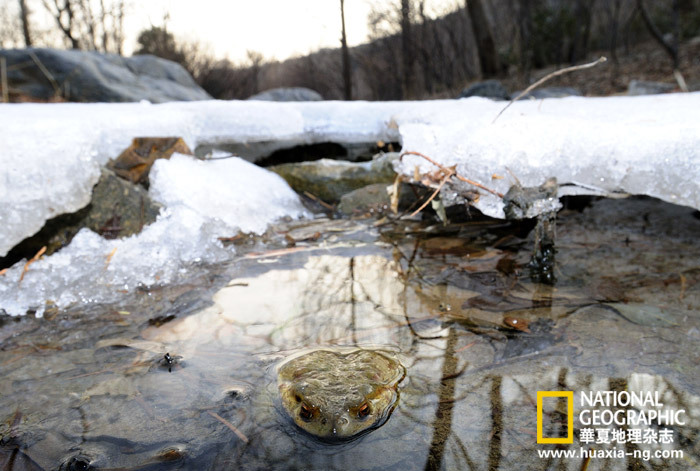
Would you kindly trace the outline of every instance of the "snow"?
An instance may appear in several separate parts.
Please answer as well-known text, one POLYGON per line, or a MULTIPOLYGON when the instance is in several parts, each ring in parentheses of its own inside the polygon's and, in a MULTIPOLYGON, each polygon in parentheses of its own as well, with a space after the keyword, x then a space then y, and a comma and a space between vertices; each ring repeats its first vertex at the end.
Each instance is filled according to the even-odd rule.
POLYGON ((296 194, 281 177, 239 158, 228 158, 220 160, 201 161, 185 155, 174 154, 169 160, 157 160, 150 173, 151 188, 150 192, 154 199, 167 207, 184 206, 209 219, 222 221, 226 226, 248 233, 262 234, 270 222, 285 216, 298 217, 304 215, 305 211, 296 194))
MULTIPOLYGON (((510 107, 500 118, 492 122, 503 106, 481 98, 469 99, 469 118, 465 117, 464 110, 456 106, 433 110, 417 119, 409 115, 397 120, 405 150, 417 150, 434 158, 447 166, 456 165, 459 174, 504 194, 515 181, 513 176, 525 187, 540 186, 547 177, 556 177, 560 184, 573 184, 560 188, 560 194, 608 194, 614 192, 649 195, 674 203, 698 208, 700 204, 698 189, 700 173, 700 93, 633 97, 591 98, 575 97, 519 102, 510 107)), ((502 203, 499 197, 483 192, 475 207, 487 214, 496 217, 503 217, 502 203)), ((398 170, 412 176, 416 164, 422 173, 435 170, 434 166, 418 156, 406 156, 398 170)))
POLYGON ((37 317, 42 315, 48 301, 63 309, 74 303, 109 302, 117 300, 123 293, 131 291, 141 285, 149 286, 174 282, 186 275, 188 265, 199 263, 213 263, 227 259, 228 253, 209 232, 212 228, 203 217, 186 207, 179 207, 173 210, 167 209, 156 222, 144 228, 141 234, 121 240, 107 240, 87 229, 81 230, 67 247, 32 264, 20 283, 24 263, 15 264, 0 280, 0 305, 9 315, 22 315, 28 310, 35 310, 37 317))
POLYGON ((201 161, 190 156, 175 154, 168 160, 158 160, 152 169, 150 193, 154 199, 164 204, 166 208, 155 223, 145 227, 140 234, 120 240, 107 240, 87 229, 81 230, 67 247, 34 263, 21 281, 23 263, 15 264, 0 280, 0 307, 12 315, 20 315, 31 309, 41 316, 48 300, 60 307, 67 307, 74 303, 109 302, 141 285, 148 286, 175 282, 187 275, 189 267, 195 264, 221 262, 231 257, 231 251, 223 248, 217 237, 234 235, 238 230, 262 234, 270 222, 285 216, 301 217, 305 211, 297 196, 279 176, 238 158, 221 160, 201 161))
MULTIPOLYGON (((404 150, 418 151, 447 166, 455 165, 459 174, 504 194, 517 179, 524 186, 539 186, 548 177, 557 177, 561 194, 610 194, 617 192, 648 195, 700 209, 700 93, 628 97, 592 98, 574 97, 517 102, 494 122, 504 104, 479 98, 417 102, 328 102, 296 103, 204 101, 153 105, 147 102, 123 104, 0 104, 0 256, 42 227, 45 221, 59 214, 75 211, 89 202, 91 188, 98 179, 100 166, 129 146, 135 136, 181 136, 191 148, 229 143, 281 143, 288 145, 333 142, 348 144, 400 140, 404 150)), ((181 155, 154 165, 152 195, 167 207, 158 220, 136 237, 109 242, 85 230, 79 234, 68 247, 35 263, 18 286, 22 262, 0 277, 0 308, 11 314, 23 314, 30 307, 40 314, 47 299, 65 307, 72 302, 106 301, 117 295, 116 286, 175 282, 191 264, 219 261, 232 255, 215 238, 238 230, 260 233, 277 218, 303 214, 297 198, 279 178, 240 159, 199 162, 181 155)), ((412 177, 417 166, 421 174, 434 171, 434 165, 417 156, 405 156, 395 169, 412 177)), ((481 190, 476 206, 486 214, 503 218, 502 202, 499 198, 481 190)), ((443 197, 453 198, 469 186, 463 183, 445 190, 443 197)))

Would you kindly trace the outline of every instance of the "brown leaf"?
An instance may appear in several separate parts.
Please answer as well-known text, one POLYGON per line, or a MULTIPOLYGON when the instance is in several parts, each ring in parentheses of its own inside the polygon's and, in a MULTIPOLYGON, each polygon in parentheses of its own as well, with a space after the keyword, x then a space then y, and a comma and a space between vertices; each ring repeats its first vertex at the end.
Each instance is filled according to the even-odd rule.
POLYGON ((115 159, 109 161, 107 166, 119 176, 134 183, 140 183, 146 185, 148 182, 148 174, 155 160, 162 158, 168 159, 176 152, 183 154, 194 155, 182 138, 178 137, 141 137, 133 139, 131 146, 125 150, 115 159))
POLYGON ((530 333, 529 324, 527 320, 508 316, 503 319, 504 324, 520 331, 530 333))

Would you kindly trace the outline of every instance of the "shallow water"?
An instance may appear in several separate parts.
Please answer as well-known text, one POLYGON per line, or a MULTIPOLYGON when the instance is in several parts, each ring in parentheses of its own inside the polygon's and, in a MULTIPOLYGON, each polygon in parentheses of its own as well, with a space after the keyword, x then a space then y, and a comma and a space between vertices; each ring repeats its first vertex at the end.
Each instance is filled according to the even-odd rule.
MULTIPOLYGON (((378 469, 561 470, 700 469, 700 315, 700 221, 694 211, 649 199, 598 200, 581 212, 564 209, 559 216, 554 286, 535 283, 527 265, 533 246, 525 226, 490 220, 446 226, 415 222, 373 225, 374 221, 304 223, 290 232, 295 240, 314 239, 286 249, 273 230, 266 239, 241 242, 234 262, 200 270, 188 285, 153 288, 128 297, 119 305, 89 305, 47 314, 46 319, 0 318, 0 465, 6 470, 45 469, 378 469), (309 348, 359 345, 389 352, 407 368, 397 407, 384 426, 344 444, 326 444, 297 429, 282 409, 277 394, 276 364, 309 348), (537 391, 575 391, 575 411, 580 412, 581 391, 658 392, 667 410, 685 410, 684 425, 648 427, 671 430, 672 443, 582 444, 581 432, 587 428, 576 415, 573 445, 537 445, 537 391), (631 455, 591 459, 538 456, 542 450, 578 450, 582 447, 631 455), (644 453, 682 451, 682 457, 644 459, 644 453)), ((545 437, 566 435, 566 404, 547 401, 543 416, 545 437)))

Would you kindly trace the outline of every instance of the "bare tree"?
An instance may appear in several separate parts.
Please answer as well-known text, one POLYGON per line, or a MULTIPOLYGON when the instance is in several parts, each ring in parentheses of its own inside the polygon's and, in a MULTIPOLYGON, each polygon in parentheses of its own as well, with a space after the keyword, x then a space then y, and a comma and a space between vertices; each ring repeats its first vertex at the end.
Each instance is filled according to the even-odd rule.
POLYGON ((342 53, 343 74, 344 92, 344 96, 345 100, 352 100, 352 73, 350 65, 350 57, 347 42, 344 6, 344 0, 340 0, 341 19, 342 29, 341 43, 342 53))
POLYGON ((42 2, 47 11, 52 15, 58 27, 63 34, 65 38, 70 44, 71 48, 76 49, 80 49, 80 42, 77 37, 76 34, 74 6, 71 0, 51 0, 51 4, 48 0, 42 0, 42 2))
POLYGON ((673 63, 674 70, 678 70, 679 66, 678 44, 679 32, 679 0, 673 0, 672 4, 673 30, 671 34, 671 39, 667 40, 652 20, 649 13, 646 8, 643 0, 637 0, 637 6, 639 10, 647 28, 654 38, 669 55, 673 63))
POLYGON ((402 67, 401 71, 402 83, 402 98, 405 99, 415 98, 416 91, 414 86, 415 82, 414 77, 414 69, 415 59, 413 49, 413 39, 411 31, 411 15, 410 0, 401 0, 401 61, 402 67))
POLYGON ((32 39, 30 29, 30 25, 29 21, 30 11, 26 3, 26 0, 19 0, 19 8, 20 18, 22 26, 22 30, 24 41, 26 47, 32 47, 32 39))
POLYGON ((531 0, 517 0, 517 8, 516 17, 518 22, 519 40, 519 57, 520 65, 519 70, 522 76, 522 81, 526 83, 529 82, 533 59, 532 43, 533 45, 532 34, 533 25, 532 16, 531 0))
POLYGON ((469 15, 474 33, 476 39, 482 75, 486 77, 497 75, 500 71, 499 59, 492 30, 490 25, 490 21, 486 13, 485 6, 482 0, 466 0, 466 5, 469 15))
POLYGON ((125 12, 125 0, 113 0, 108 3, 103 0, 42 0, 43 6, 54 19, 64 38, 72 49, 85 49, 121 53, 124 41, 123 23, 125 12))
POLYGON ((573 26, 573 38, 569 55, 569 59, 572 64, 585 58, 588 52, 588 47, 590 39, 593 14, 593 10, 595 6, 596 0, 576 0, 574 10, 574 14, 577 21, 573 26))

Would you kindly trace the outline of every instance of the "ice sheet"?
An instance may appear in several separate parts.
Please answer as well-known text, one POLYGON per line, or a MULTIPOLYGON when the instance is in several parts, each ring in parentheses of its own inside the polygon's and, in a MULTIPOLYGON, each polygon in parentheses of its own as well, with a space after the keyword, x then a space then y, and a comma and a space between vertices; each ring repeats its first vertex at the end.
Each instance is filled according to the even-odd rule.
MULTIPOLYGON (((516 178, 525 186, 539 186, 549 177, 556 177, 560 184, 577 184, 560 188, 560 194, 603 194, 614 192, 649 195, 674 203, 698 208, 700 204, 699 182, 700 172, 700 93, 630 97, 592 98, 575 97, 517 102, 493 123, 503 104, 480 98, 459 101, 459 105, 433 107, 420 117, 405 114, 397 119, 405 150, 415 150, 427 154, 446 166, 457 165, 457 173, 505 194, 516 178)), ((484 191, 475 206, 483 212, 494 217, 503 217, 502 202, 498 198, 484 191)), ((398 169, 408 175, 412 175, 417 164, 421 173, 436 170, 434 166, 420 157, 406 156, 398 169)), ((470 188, 465 184, 459 184, 463 189, 470 188)))
MULTIPOLYGON (((478 98, 404 103, 326 102, 307 103, 221 102, 102 104, 0 104, 0 255, 41 228, 48 218, 78 209, 88 203, 92 185, 97 181, 100 166, 126 148, 136 136, 182 136, 192 149, 202 143, 283 141, 300 144, 327 142, 351 143, 401 140, 404 150, 420 151, 445 165, 455 165, 460 174, 504 194, 517 178, 524 186, 536 186, 555 176, 562 185, 560 194, 621 192, 650 195, 674 203, 700 208, 700 93, 630 97, 550 99, 515 103, 494 124, 493 120, 505 104, 478 98)), ((239 160, 202 163, 178 156, 170 162, 155 165, 153 195, 169 207, 159 220, 140 235, 121 241, 106 241, 86 231, 80 233, 68 247, 33 264, 20 286, 21 262, 0 278, 0 308, 17 315, 31 308, 42 309, 46 299, 64 305, 91 300, 110 300, 120 286, 175 281, 191 263, 216 261, 231 255, 215 240, 217 235, 238 229, 260 233, 270 221, 283 215, 299 216, 300 208, 285 185, 270 175, 239 160)), ((412 177, 417 165, 421 174, 433 171, 436 167, 419 157, 406 156, 396 169, 412 177)), ((501 200, 482 191, 476 206, 488 215, 503 217, 501 200)))
POLYGON ((77 303, 110 302, 141 285, 150 286, 176 282, 186 276, 193 265, 223 261, 232 256, 232 250, 223 248, 217 237, 233 235, 239 231, 263 233, 269 223, 284 216, 297 217, 304 215, 305 211, 297 196, 279 176, 238 158, 229 158, 222 160, 201 161, 189 156, 175 154, 168 160, 159 160, 151 171, 151 195, 167 207, 156 222, 146 227, 140 234, 121 240, 107 240, 86 229, 79 232, 70 244, 58 252, 33 263, 22 279, 23 263, 15 264, 0 280, 0 307, 12 315, 21 315, 32 309, 40 317, 49 302, 61 308, 77 303))

